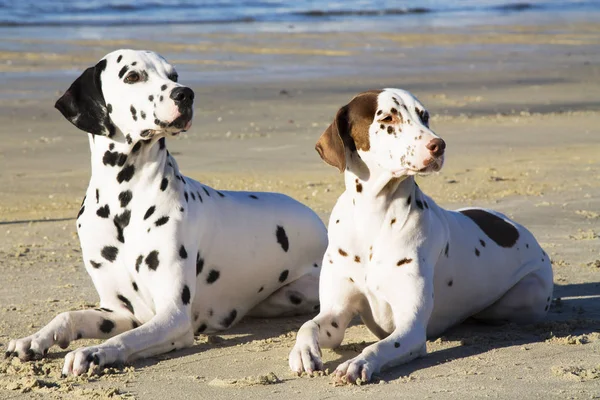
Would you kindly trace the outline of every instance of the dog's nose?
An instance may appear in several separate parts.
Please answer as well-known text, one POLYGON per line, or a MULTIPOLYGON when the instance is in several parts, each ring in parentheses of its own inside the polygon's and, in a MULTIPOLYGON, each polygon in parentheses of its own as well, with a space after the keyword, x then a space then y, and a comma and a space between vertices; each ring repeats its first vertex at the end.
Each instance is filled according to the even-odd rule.
POLYGON ((187 87, 175 87, 171 92, 170 97, 176 104, 181 105, 191 105, 194 99, 194 94, 193 90, 187 87))
POLYGON ((440 138, 435 138, 430 141, 426 146, 426 147, 430 152, 432 156, 437 157, 438 157, 444 154, 444 152, 446 145, 444 141, 440 138))

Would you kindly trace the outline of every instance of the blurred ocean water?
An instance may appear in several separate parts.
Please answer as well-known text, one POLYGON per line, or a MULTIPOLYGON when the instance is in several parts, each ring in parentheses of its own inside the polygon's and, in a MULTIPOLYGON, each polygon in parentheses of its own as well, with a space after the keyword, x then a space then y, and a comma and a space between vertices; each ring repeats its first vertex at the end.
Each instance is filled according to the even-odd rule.
POLYGON ((483 22, 488 18, 519 15, 537 15, 546 13, 584 13, 600 11, 600 0, 534 0, 522 1, 500 0, 427 0, 417 1, 353 0, 341 1, 295 0, 150 0, 129 1, 119 0, 0 0, 0 27, 45 26, 113 26, 174 24, 232 24, 291 23, 381 20, 397 19, 401 16, 403 21, 432 18, 440 23, 483 22))

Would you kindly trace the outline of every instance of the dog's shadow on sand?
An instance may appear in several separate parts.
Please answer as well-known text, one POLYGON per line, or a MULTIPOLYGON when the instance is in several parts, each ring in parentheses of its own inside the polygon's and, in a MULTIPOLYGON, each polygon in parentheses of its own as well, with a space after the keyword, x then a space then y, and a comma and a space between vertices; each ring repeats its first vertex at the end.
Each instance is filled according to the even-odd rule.
MULTIPOLYGON (((433 338, 436 344, 452 347, 435 350, 422 357, 405 364, 385 370, 377 376, 387 381, 405 377, 416 371, 460 359, 484 353, 494 349, 526 345, 552 339, 560 339, 573 335, 582 335, 600 331, 600 282, 583 283, 555 286, 554 297, 548 316, 544 321, 535 324, 522 326, 513 324, 495 325, 486 324, 470 319, 448 331, 438 339, 433 338)), ((310 316, 297 316, 271 319, 259 318, 246 318, 233 328, 215 335, 201 337, 193 346, 154 357, 134 361, 132 365, 139 369, 152 366, 164 360, 197 354, 216 347, 225 348, 254 343, 265 344, 269 341, 289 341, 290 351, 295 333, 310 316)), ((374 336, 372 341, 345 344, 334 350, 341 357, 325 363, 324 367, 332 371, 341 363, 358 355, 365 348, 375 342, 374 336)), ((57 358, 66 356, 66 351, 51 353, 50 358, 57 358)), ((350 325, 359 325, 360 321, 355 318, 350 325)))

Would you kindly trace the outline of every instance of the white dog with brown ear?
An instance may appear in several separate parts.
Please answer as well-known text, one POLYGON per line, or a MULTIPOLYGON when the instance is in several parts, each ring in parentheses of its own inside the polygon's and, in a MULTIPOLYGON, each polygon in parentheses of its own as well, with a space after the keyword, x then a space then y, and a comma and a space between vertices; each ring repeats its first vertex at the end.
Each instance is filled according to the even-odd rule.
POLYGON ((415 182, 414 175, 425 175, 441 169, 444 160, 445 144, 428 126, 428 113, 420 102, 408 92, 396 88, 361 93, 339 110, 333 122, 317 142, 316 149, 326 162, 344 171, 346 188, 333 209, 329 224, 329 245, 324 257, 320 283, 321 312, 301 327, 289 359, 290 368, 297 373, 322 369, 321 347, 334 348, 342 342, 345 330, 353 317, 358 313, 366 325, 380 340, 364 349, 360 355, 339 365, 335 373, 337 379, 344 382, 367 381, 383 368, 407 362, 426 353, 426 338, 436 336, 469 317, 490 321, 532 322, 544 317, 549 307, 553 288, 553 276, 550 259, 529 231, 500 213, 480 208, 471 208, 454 211, 444 210, 421 191, 415 182))

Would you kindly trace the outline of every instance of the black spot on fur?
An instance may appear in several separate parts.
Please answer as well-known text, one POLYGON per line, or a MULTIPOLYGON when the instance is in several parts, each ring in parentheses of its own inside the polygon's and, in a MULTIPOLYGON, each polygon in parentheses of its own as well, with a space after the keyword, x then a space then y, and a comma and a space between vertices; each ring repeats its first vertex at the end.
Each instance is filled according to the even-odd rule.
POLYGON ((290 302, 295 305, 298 305, 302 303, 302 298, 294 294, 291 294, 289 297, 290 302))
POLYGON ((127 159, 127 155, 123 153, 116 152, 106 151, 103 156, 103 164, 106 165, 114 166, 118 165, 119 166, 123 166, 125 163, 127 159))
POLYGON ((129 68, 126 64, 125 66, 123 66, 121 70, 120 70, 118 75, 120 79, 123 78, 124 74, 126 73, 129 68))
POLYGON ((138 286, 136 282, 132 282, 132 286, 134 290, 134 291, 138 291, 138 286))
POLYGON ((336 321, 332 321, 331 324, 334 328, 338 328, 339 326, 337 322, 336 321))
POLYGON ((225 196, 222 192, 218 191, 216 191, 219 196, 221 197, 225 197, 225 196))
POLYGON ((113 310, 108 308, 102 307, 99 308, 95 310, 100 311, 111 313, 113 312, 113 310))
POLYGON ((483 247, 487 246, 486 245, 485 241, 484 241, 480 239, 480 243, 482 246, 483 247))
POLYGON ((182 245, 179 250, 179 256, 183 259, 187 259, 187 252, 184 246, 185 245, 182 245))
POLYGON ((502 247, 509 248, 515 245, 519 237, 519 232, 513 225, 501 218, 484 210, 478 209, 461 210, 460 213, 468 217, 475 222, 484 233, 497 244, 502 247))
POLYGON ((141 254, 136 260, 136 264, 135 266, 136 272, 139 272, 139 269, 141 264, 143 260, 143 256, 141 254))
POLYGON ((279 282, 283 283, 288 278, 289 274, 289 270, 285 270, 280 274, 279 278, 279 282))
POLYGON ((132 193, 130 190, 126 190, 126 191, 121 192, 118 197, 120 202, 121 207, 125 207, 128 205, 132 198, 132 193))
POLYGON ((77 217, 77 219, 83 214, 85 210, 85 206, 82 206, 79 211, 77 217))
POLYGON ((260 293, 264 290, 264 286, 261 286, 258 291, 258 293, 260 293))
POLYGON ((98 205, 99 202, 99 189, 96 189, 95 191, 96 197, 96 201, 98 205))
POLYGON ((135 170, 135 169, 134 165, 129 165, 125 167, 118 173, 117 178, 118 183, 126 182, 130 181, 134 174, 135 170))
POLYGON ((182 293, 181 298, 184 305, 188 305, 190 302, 191 294, 188 285, 185 285, 182 291, 182 293))
POLYGON ((313 266, 314 268, 318 268, 320 266, 316 263, 314 263, 313 266))
POLYGON ((101 267, 103 265, 100 263, 96 262, 92 260, 89 261, 92 266, 92 267, 97 269, 101 267))
POLYGON ((163 136, 163 138, 159 139, 158 144, 159 142, 159 149, 162 150, 166 148, 166 140, 163 136))
POLYGON ((331 337, 331 333, 328 331, 326 331, 326 335, 329 337, 331 337))
POLYGON ((139 327, 139 323, 137 321, 133 320, 131 320, 132 325, 132 329, 137 329, 135 328, 139 327))
POLYGON ((136 115, 137 111, 133 105, 130 106, 130 111, 134 120, 137 120, 137 116, 136 115))
POLYGON ((114 262, 118 254, 118 248, 113 246, 105 246, 101 251, 101 256, 107 260, 111 262, 114 262))
POLYGON ((159 265, 158 252, 159 251, 154 250, 149 253, 147 257, 146 255, 145 262, 146 264, 150 270, 156 270, 159 265))
POLYGON ((453 284, 453 280, 450 280, 447 285, 450 286, 454 285, 453 284))
POLYGON ((186 203, 189 201, 189 197, 187 192, 184 192, 184 196, 186 203))
POLYGON ((478 256, 480 255, 480 251, 476 248, 475 249, 475 255, 478 256))
POLYGON ((208 191, 204 186, 203 189, 206 194, 206 195, 210 197, 210 193, 208 191))
POLYGON ((140 114, 141 118, 145 120, 146 118, 146 113, 144 111, 140 111, 140 114))
POLYGON ((237 313, 236 309, 233 309, 229 314, 229 315, 221 320, 220 324, 225 328, 226 328, 230 327, 233 323, 236 317, 237 317, 237 313))
POLYGON ((150 207, 149 207, 145 214, 143 218, 145 220, 149 218, 154 212, 155 211, 155 207, 154 205, 150 207))
POLYGON ((400 343, 399 342, 395 342, 394 345, 395 348, 399 348, 400 347, 400 343))
POLYGON ((277 241, 281 246, 282 248, 286 253, 289 249, 289 241, 286 233, 283 227, 278 225, 276 231, 276 235, 277 241))
POLYGON ((200 192, 196 192, 198 199, 200 202, 203 202, 203 200, 200 194, 200 192))
POLYGON ((165 191, 168 185, 168 180, 167 178, 163 178, 161 182, 160 189, 161 191, 165 191))
POLYGON ((197 253, 196 264, 196 275, 199 275, 202 271, 204 264, 204 259, 201 257, 199 252, 197 253))
POLYGON ((113 321, 107 319, 103 319, 99 327, 100 331, 106 334, 109 334, 114 329, 115 325, 113 321))
POLYGON ((169 217, 168 216, 164 216, 156 220, 155 224, 157 227, 165 224, 169 221, 169 217))
POLYGON ((406 202, 407 205, 410 205, 411 203, 412 198, 411 195, 409 195, 406 202))
POLYGON ((165 84, 161 86, 161 91, 163 91, 167 89, 167 85, 165 84))
POLYGON ((122 59, 122 55, 119 55, 117 59, 117 63, 121 63, 120 62, 122 59))
POLYGON ((254 195, 250 194, 252 195, 249 195, 249 197, 254 199, 258 199, 258 197, 254 195))
POLYGON ((419 207, 417 208, 424 209, 423 203, 419 200, 417 198, 415 201, 417 206, 419 207))
POLYGON ((394 128, 392 126, 388 126, 387 128, 387 132, 388 134, 392 134, 394 132, 394 128))
POLYGON ((133 146, 132 151, 132 153, 134 153, 138 152, 141 147, 141 141, 139 141, 133 146))
POLYGON ((117 230, 117 239, 122 243, 126 242, 125 241, 123 233, 124 228, 129 225, 131 213, 130 210, 125 210, 121 214, 114 216, 113 222, 117 230))
POLYGON ((129 299, 124 296, 120 294, 118 294, 117 297, 129 311, 133 314, 134 314, 134 310, 132 305, 129 299))
POLYGON ((149 101, 152 102, 154 101, 154 96, 152 95, 151 94, 148 98, 149 101))
POLYGON ((204 332, 205 330, 206 332, 207 326, 207 325, 203 323, 204 324, 201 324, 198 328, 196 332, 196 334, 200 334, 204 332))
POLYGON ((216 270, 210 270, 206 279, 207 284, 211 284, 218 280, 220 276, 220 272, 216 270))

